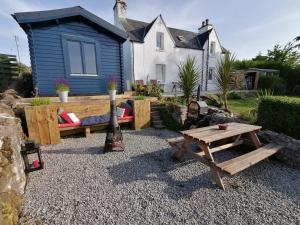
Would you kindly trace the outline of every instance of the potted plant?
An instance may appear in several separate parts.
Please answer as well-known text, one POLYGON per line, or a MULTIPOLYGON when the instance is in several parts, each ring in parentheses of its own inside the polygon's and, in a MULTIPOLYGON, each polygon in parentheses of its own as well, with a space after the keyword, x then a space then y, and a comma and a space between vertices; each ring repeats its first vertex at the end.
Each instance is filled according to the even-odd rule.
POLYGON ((108 81, 107 86, 110 98, 110 100, 115 100, 116 98, 117 84, 116 77, 114 76, 110 76, 108 79, 108 81))
POLYGON ((61 102, 68 102, 68 94, 69 90, 70 90, 68 81, 64 79, 58 79, 60 80, 56 80, 55 85, 56 92, 58 93, 59 97, 61 102))

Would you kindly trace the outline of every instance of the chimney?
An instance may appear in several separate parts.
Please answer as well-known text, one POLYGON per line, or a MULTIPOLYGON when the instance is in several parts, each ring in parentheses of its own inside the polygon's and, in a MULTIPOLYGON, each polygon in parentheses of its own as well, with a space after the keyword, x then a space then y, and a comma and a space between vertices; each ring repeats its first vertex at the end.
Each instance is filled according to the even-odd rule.
POLYGON ((114 12, 114 22, 116 26, 120 26, 120 22, 118 21, 125 19, 126 19, 127 15, 126 11, 127 7, 126 0, 116 0, 115 4, 113 8, 114 12))
POLYGON ((202 21, 202 25, 199 29, 198 27, 198 33, 200 34, 205 32, 213 28, 211 24, 209 24, 209 19, 205 19, 207 20, 202 21))

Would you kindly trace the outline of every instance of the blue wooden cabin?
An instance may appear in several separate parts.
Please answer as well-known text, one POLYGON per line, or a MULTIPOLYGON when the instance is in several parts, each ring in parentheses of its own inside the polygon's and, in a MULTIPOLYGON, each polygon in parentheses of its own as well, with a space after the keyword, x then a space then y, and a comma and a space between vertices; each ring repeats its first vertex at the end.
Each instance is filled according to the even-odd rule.
POLYGON ((43 96, 51 96, 56 95, 54 84, 57 79, 63 78, 69 81, 70 87, 70 95, 90 95, 94 94, 107 93, 106 87, 107 77, 111 75, 116 76, 118 83, 118 92, 124 92, 123 64, 122 60, 123 56, 122 43, 127 39, 127 34, 120 29, 91 13, 79 6, 75 7, 35 12, 16 13, 12 15, 26 33, 28 37, 33 79, 33 85, 38 88, 39 94, 43 96))

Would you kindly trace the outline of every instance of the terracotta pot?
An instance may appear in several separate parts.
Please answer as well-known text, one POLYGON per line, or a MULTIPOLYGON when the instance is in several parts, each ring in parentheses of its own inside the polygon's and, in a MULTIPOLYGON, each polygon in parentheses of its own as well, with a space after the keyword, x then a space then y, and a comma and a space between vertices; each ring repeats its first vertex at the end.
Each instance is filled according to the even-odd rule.
POLYGON ((228 128, 228 124, 220 124, 218 125, 219 129, 220 130, 226 130, 228 128))

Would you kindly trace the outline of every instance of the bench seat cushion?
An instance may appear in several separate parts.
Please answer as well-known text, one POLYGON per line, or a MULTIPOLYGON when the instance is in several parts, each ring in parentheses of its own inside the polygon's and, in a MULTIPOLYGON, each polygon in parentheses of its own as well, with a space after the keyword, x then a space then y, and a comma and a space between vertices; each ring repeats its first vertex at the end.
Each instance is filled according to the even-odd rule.
POLYGON ((61 128, 74 127, 82 125, 81 124, 81 122, 76 122, 78 123, 66 123, 57 125, 60 127, 58 128, 61 128))

